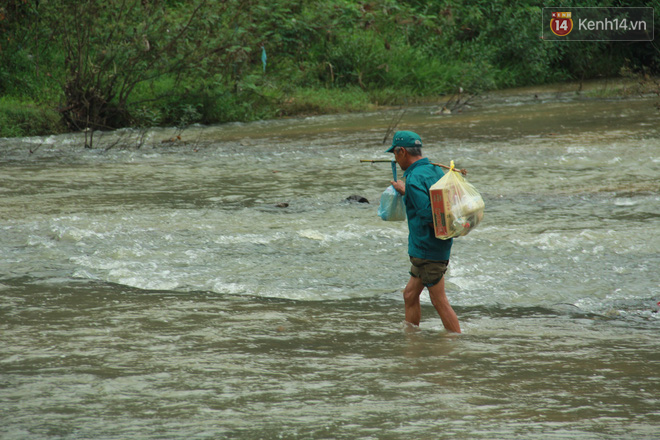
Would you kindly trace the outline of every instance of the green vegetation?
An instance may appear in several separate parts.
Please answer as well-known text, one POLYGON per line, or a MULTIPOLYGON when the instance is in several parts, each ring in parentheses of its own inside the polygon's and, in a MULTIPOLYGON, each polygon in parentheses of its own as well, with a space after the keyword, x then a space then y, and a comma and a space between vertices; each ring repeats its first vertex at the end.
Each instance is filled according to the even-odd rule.
MULTIPOLYGON (((660 73, 660 50, 652 43, 598 42, 544 42, 540 37, 542 5, 532 1, 510 2, 503 0, 291 0, 87 0, 75 3, 65 0, 6 0, 0 8, 0 136, 20 136, 90 128, 105 129, 133 126, 207 124, 231 121, 244 121, 301 114, 367 110, 377 105, 397 105, 454 93, 459 87, 472 94, 502 88, 625 75, 655 75, 660 73), (262 47, 268 57, 265 69, 262 63, 262 47)), ((551 6, 623 6, 619 1, 550 1, 551 6)), ((660 21, 656 15, 655 29, 660 29, 660 21)))

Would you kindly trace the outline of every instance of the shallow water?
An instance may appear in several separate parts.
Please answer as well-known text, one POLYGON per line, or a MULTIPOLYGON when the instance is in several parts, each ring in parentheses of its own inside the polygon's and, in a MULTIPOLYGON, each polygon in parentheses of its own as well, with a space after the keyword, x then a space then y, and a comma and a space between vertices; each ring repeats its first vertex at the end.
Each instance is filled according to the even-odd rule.
POLYGON ((468 179, 483 193, 487 208, 483 224, 455 242, 446 288, 465 332, 459 336, 446 334, 428 299, 424 298, 421 328, 411 331, 404 325, 401 291, 407 280, 406 223, 382 222, 376 215, 378 199, 391 177, 389 164, 360 164, 359 159, 388 158, 381 140, 396 111, 188 128, 175 143, 161 142, 177 135, 177 130, 121 131, 96 137, 95 149, 84 149, 84 135, 0 140, 0 436, 4 439, 41 438, 423 438, 658 438, 660 422, 660 313, 660 253, 660 115, 652 98, 624 100, 584 99, 572 93, 495 95, 461 114, 437 116, 433 107, 409 108, 398 128, 419 131, 430 159, 469 168, 468 179), (370 205, 344 202, 352 193, 367 197, 370 205))

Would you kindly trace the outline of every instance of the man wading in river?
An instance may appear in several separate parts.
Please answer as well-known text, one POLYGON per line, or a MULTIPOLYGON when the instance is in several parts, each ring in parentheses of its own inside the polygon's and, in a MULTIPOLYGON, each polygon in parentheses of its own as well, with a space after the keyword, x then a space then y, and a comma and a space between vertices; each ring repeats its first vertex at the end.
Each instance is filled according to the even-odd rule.
POLYGON ((403 292, 405 307, 405 318, 408 323, 418 326, 421 318, 420 295, 426 286, 431 300, 441 318, 444 326, 450 332, 461 333, 458 319, 446 296, 444 275, 448 266, 453 239, 443 240, 435 237, 429 190, 444 174, 440 167, 432 165, 428 159, 422 157, 422 142, 420 136, 410 131, 400 131, 395 133, 391 148, 386 151, 393 153, 396 161, 404 171, 405 183, 400 180, 391 182, 395 189, 404 196, 409 230, 408 251, 412 265, 410 272, 411 276, 403 292))

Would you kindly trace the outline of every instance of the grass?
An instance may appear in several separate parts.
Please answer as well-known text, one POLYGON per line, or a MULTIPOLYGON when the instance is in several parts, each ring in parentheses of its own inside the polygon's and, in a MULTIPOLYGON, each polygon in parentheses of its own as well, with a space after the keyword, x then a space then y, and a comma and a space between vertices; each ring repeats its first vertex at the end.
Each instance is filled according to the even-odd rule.
POLYGON ((372 104, 368 93, 356 87, 341 88, 323 88, 319 89, 307 88, 298 89, 283 100, 280 105, 280 114, 284 116, 311 114, 319 114, 366 111, 374 109, 376 106, 372 104))
MULTIPOLYGON (((395 106, 439 102, 446 98, 436 94, 425 95, 409 89, 384 88, 366 91, 356 85, 339 88, 291 87, 286 94, 274 85, 263 83, 244 90, 237 95, 226 90, 219 89, 204 95, 182 95, 174 93, 167 99, 132 106, 131 112, 136 124, 141 127, 183 125, 191 123, 211 124, 232 121, 247 121, 292 116, 371 111, 381 106, 395 106)), ((53 103, 37 102, 30 98, 0 97, 0 137, 18 137, 66 133, 67 129, 53 103)), ((633 78, 621 78, 600 82, 584 91, 586 98, 627 98, 643 95, 660 95, 660 79, 656 77, 637 76, 633 78)), ((145 99, 153 94, 154 90, 140 90, 136 97, 145 99)), ((168 84, 159 84, 161 91, 166 91, 168 84)))
POLYGON ((40 135, 45 135, 65 132, 66 128, 63 123, 58 112, 51 108, 38 104, 33 101, 10 97, 0 97, 0 137, 16 137, 40 135))

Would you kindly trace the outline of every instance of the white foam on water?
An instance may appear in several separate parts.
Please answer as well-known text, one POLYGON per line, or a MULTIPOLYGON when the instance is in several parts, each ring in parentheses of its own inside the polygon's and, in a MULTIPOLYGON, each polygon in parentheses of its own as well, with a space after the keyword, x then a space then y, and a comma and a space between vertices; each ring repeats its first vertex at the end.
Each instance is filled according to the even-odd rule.
MULTIPOLYGON (((359 159, 392 158, 368 142, 389 119, 375 113, 359 116, 316 117, 295 122, 279 121, 191 128, 190 133, 209 141, 197 152, 159 145, 173 130, 157 129, 146 138, 158 148, 69 152, 80 140, 80 134, 29 140, 49 146, 38 159, 53 162, 28 173, 4 166, 2 173, 13 185, 0 188, 12 194, 0 211, 7 219, 0 230, 11 259, 11 274, 34 273, 89 278, 139 288, 302 299, 349 298, 402 289, 408 277, 406 224, 382 222, 376 215, 377 199, 390 180, 389 164, 363 164, 359 159), (369 205, 342 203, 351 194, 361 194, 373 202, 369 205), (27 196, 33 209, 29 219, 23 219, 27 196), (285 208, 275 207, 280 201, 290 204, 285 208), (19 186, 25 194, 13 194, 19 186)), ((562 117, 564 102, 528 107, 517 101, 512 114, 502 115, 493 109, 452 119, 429 116, 428 108, 415 115, 426 140, 426 154, 437 162, 460 161, 471 171, 467 178, 485 195, 486 211, 483 223, 468 236, 455 241, 447 280, 460 305, 485 304, 575 302, 587 295, 633 297, 653 292, 658 280, 652 269, 658 244, 653 207, 659 197, 652 192, 658 159, 658 142, 654 136, 630 138, 630 130, 614 121, 605 129, 583 130, 576 140, 574 123, 561 130, 518 128, 518 112, 533 109, 544 121, 562 117), (463 122, 471 123, 488 138, 462 136, 463 122), (484 132, 495 118, 505 131, 484 132), (620 282, 629 287, 614 294, 610 286, 620 282), (630 181, 636 169, 645 181, 630 181)), ((573 109, 580 118, 587 118, 589 105, 582 102, 573 109)), ((20 144, 12 150, 11 161, 20 157, 20 144)), ((25 154, 26 167, 34 157, 25 154)))

